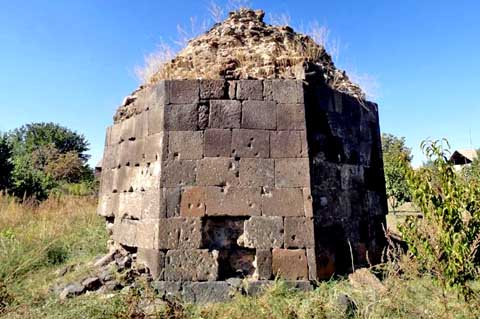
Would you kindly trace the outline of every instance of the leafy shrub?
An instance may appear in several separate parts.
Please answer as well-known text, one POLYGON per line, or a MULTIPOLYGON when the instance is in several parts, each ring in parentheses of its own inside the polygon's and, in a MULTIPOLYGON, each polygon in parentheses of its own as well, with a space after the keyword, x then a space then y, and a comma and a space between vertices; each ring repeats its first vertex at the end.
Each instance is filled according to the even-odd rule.
POLYGON ((445 149, 441 141, 427 141, 422 144, 422 149, 431 162, 430 166, 415 170, 411 169, 408 165, 404 165, 408 182, 411 188, 414 200, 423 213, 423 219, 409 218, 401 228, 402 235, 408 244, 409 250, 426 270, 433 273, 440 281, 445 289, 451 287, 459 288, 467 297, 471 292, 468 282, 477 276, 479 270, 478 265, 479 259, 478 249, 480 242, 480 184, 469 182, 460 175, 455 172, 453 165, 448 158, 448 141, 445 149))
POLYGON ((47 249, 46 254, 46 260, 47 264, 52 265, 57 265, 62 264, 67 261, 68 257, 69 257, 69 253, 68 249, 64 246, 58 243, 54 245, 53 245, 47 249))
POLYGON ((411 195, 405 174, 404 164, 410 164, 412 158, 411 154, 411 150, 406 147, 404 138, 399 138, 390 134, 382 134, 382 147, 384 167, 387 195, 394 209, 406 201, 411 201, 411 195))

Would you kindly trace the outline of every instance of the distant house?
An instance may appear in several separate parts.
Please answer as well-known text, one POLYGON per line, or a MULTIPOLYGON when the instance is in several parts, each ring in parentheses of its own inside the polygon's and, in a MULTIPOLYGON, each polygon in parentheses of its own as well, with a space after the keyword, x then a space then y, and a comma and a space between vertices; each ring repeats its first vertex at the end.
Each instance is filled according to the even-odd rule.
POLYGON ((96 164, 94 172, 95 178, 97 178, 99 180, 101 176, 103 163, 103 159, 104 158, 100 159, 98 163, 96 164))
POLYGON ((471 149, 465 149, 463 150, 456 150, 452 155, 450 159, 453 163, 455 165, 455 169, 457 170, 461 170, 465 165, 469 165, 478 157, 478 153, 477 150, 471 149))

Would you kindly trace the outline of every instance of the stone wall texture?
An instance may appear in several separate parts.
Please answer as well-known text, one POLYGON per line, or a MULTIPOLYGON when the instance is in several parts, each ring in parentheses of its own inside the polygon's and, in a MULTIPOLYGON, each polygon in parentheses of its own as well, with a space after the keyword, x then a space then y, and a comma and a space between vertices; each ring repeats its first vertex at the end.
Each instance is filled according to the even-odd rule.
POLYGON ((195 300, 228 288, 226 283, 233 278, 248 278, 259 283, 271 280, 278 276, 295 283, 314 281, 351 271, 352 265, 359 266, 378 262, 384 245, 382 226, 385 222, 386 202, 377 104, 362 102, 321 85, 295 80, 167 80, 142 90, 134 101, 136 114, 107 128, 98 213, 106 218, 107 226, 115 243, 136 250, 138 260, 146 265, 159 286, 181 291, 195 300))

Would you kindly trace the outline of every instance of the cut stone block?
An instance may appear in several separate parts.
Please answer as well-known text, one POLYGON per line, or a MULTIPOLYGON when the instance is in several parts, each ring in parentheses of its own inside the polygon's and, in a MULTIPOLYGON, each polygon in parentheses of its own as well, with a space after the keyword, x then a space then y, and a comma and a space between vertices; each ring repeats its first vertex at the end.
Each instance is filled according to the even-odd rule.
POLYGON ((153 249, 149 249, 139 248, 137 252, 137 261, 145 265, 149 270, 152 276, 153 280, 163 280, 163 276, 165 264, 165 253, 161 251, 153 249))
POLYGON ((277 103, 300 104, 304 102, 303 91, 303 87, 302 81, 298 80, 272 80, 273 88, 273 98, 277 103))
POLYGON ((120 142, 128 141, 128 140, 136 138, 135 137, 135 119, 132 117, 123 121, 121 125, 120 140, 120 142))
POLYGON ((206 213, 209 216, 258 216, 261 212, 261 200, 260 189, 250 188, 226 187, 227 188, 217 187, 207 187, 205 191, 207 192, 206 213))
POLYGON ((166 281, 159 280, 155 281, 151 281, 151 287, 154 289, 158 296, 158 298, 164 298, 168 300, 172 298, 181 298, 182 283, 180 282, 166 281))
POLYGON ((236 96, 237 94, 237 99, 242 100, 263 100, 263 81, 247 80, 241 80, 237 82, 237 89, 236 96))
POLYGON ((236 92, 237 82, 239 81, 228 81, 228 98, 232 100, 236 99, 236 92))
POLYGON ((211 100, 210 103, 209 128, 220 128, 224 129, 229 128, 240 128, 241 107, 241 103, 239 101, 231 100, 211 100))
POLYGON ((171 80, 166 82, 168 90, 169 102, 173 104, 180 104, 197 103, 199 100, 199 92, 200 88, 199 81, 195 80, 171 80))
POLYGON ((197 185, 210 186, 217 186, 222 187, 227 186, 237 186, 239 182, 239 163, 233 159, 229 158, 205 158, 197 162, 198 169, 197 174, 197 185))
POLYGON ((140 192, 125 192, 119 194, 118 217, 122 218, 133 219, 140 219, 142 216, 142 210, 141 210, 143 199, 143 194, 140 192))
POLYGON ((165 205, 165 213, 167 218, 180 216, 180 205, 181 187, 174 187, 172 188, 164 188, 163 191, 164 197, 166 202, 165 205))
POLYGON ((234 156, 252 158, 252 157, 269 158, 269 132, 261 130, 252 130, 243 129, 239 130, 232 130, 232 155, 234 156))
POLYGON ((116 124, 112 124, 114 125, 110 126, 110 145, 116 145, 120 143, 121 141, 121 136, 122 124, 120 123, 116 124))
POLYGON ((148 120, 147 113, 139 113, 141 114, 137 114, 134 118, 135 126, 135 131, 134 135, 136 139, 136 140, 141 139, 148 135, 148 120))
POLYGON ((271 130, 276 129, 276 106, 274 102, 270 101, 244 101, 242 104, 242 120, 241 127, 249 129, 264 129, 271 130))
POLYGON ((198 104, 180 104, 178 105, 166 105, 164 117, 165 117, 165 129, 171 131, 180 131, 197 130, 198 126, 198 104))
POLYGON ((147 163, 151 163, 160 160, 162 156, 165 142, 165 134, 162 132, 145 137, 144 146, 144 161, 147 163))
POLYGON ((268 249, 283 246, 284 229, 282 217, 256 217, 254 216, 245 222, 245 230, 243 238, 239 239, 239 245, 246 247, 260 249, 268 249))
POLYGON ((198 109, 198 129, 200 130, 204 130, 208 127, 209 117, 209 106, 203 102, 204 103, 199 104, 198 109))
POLYGON ((136 243, 137 222, 128 220, 116 220, 113 229, 113 239, 117 242, 121 244, 126 246, 135 247, 136 243))
POLYGON ((301 249, 294 250, 286 249, 273 249, 272 256, 272 266, 273 274, 287 280, 308 280, 308 265, 305 250, 301 249))
POLYGON ((301 148, 302 144, 300 132, 298 131, 275 131, 270 133, 270 156, 273 158, 295 158, 302 157, 302 152, 301 148))
POLYGON ((188 302, 192 302, 202 304, 220 302, 224 302, 232 299, 233 295, 232 287, 228 283, 224 281, 217 281, 215 282, 193 282, 184 284, 182 293, 184 299, 188 302))
POLYGON ((313 221, 311 218, 301 217, 286 217, 284 221, 285 226, 285 248, 314 248, 314 240, 313 221))
POLYGON ((206 195, 204 187, 186 187, 181 195, 180 216, 185 217, 200 217, 205 215, 206 207, 205 200, 206 202, 206 195))
POLYGON ((282 130, 305 130, 306 128, 305 121, 306 123, 305 116, 305 108, 304 104, 278 104, 276 109, 277 113, 277 129, 282 130))
POLYGON ((227 157, 231 155, 231 151, 232 133, 230 129, 207 129, 204 134, 205 136, 204 141, 204 152, 206 157, 227 157))
POLYGON ((318 280, 317 271, 317 266, 316 262, 315 249, 313 248, 307 248, 306 250, 307 258, 309 273, 309 279, 312 280, 318 280))
POLYGON ((300 158, 296 159, 275 159, 275 183, 276 187, 308 187, 310 184, 309 163, 308 159, 304 158, 300 158))
POLYGON ((169 142, 168 146, 169 154, 169 158, 173 159, 188 160, 201 159, 203 156, 203 132, 199 131, 172 131, 168 133, 169 137, 169 142))
POLYGON ((304 202, 302 190, 298 188, 275 188, 271 189, 267 189, 262 196, 262 215, 267 216, 305 216, 304 207, 304 202))
POLYGON ((239 169, 240 185, 243 187, 253 187, 274 186, 274 160, 270 159, 248 158, 241 159, 239 165, 239 169))
POLYGON ((144 219, 137 223, 136 241, 135 246, 139 248, 152 249, 158 249, 158 245, 157 245, 159 233, 159 224, 158 220, 144 219))
POLYGON ((158 249, 190 249, 199 248, 202 240, 201 229, 202 226, 200 218, 173 217, 160 220, 159 221, 158 249))
POLYGON ((166 217, 166 208, 165 206, 166 202, 163 191, 156 189, 150 189, 143 192, 142 201, 140 205, 141 215, 141 219, 157 219, 166 217))
POLYGON ((218 260, 218 251, 198 250, 169 250, 166 255, 165 279, 168 281, 214 281, 218 279, 218 271, 219 267, 218 260))
POLYGON ((270 280, 272 276, 272 253, 269 249, 267 250, 257 249, 256 252, 256 261, 255 259, 258 279, 263 280, 270 280))
POLYGON ((194 185, 195 181, 196 171, 196 161, 188 160, 169 160, 164 162, 164 165, 162 175, 162 179, 164 187, 190 186, 194 185))
POLYGON ((156 134, 162 132, 164 129, 164 117, 165 107, 163 106, 161 107, 155 107, 151 108, 145 113, 147 118, 148 125, 147 126, 148 130, 148 135, 156 134))
POLYGON ((226 82, 223 80, 201 80, 200 83, 200 98, 203 99, 221 99, 225 98, 226 94, 226 82))

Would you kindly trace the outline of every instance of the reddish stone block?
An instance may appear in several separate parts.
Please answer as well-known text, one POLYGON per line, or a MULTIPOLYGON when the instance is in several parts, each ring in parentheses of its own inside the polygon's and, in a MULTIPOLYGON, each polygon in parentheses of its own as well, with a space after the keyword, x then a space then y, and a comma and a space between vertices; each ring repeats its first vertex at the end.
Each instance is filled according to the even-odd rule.
POLYGON ((206 207, 205 203, 206 201, 206 195, 204 187, 186 187, 182 193, 181 198, 180 212, 180 216, 185 217, 200 217, 205 215, 206 207))
POLYGON ((281 249, 275 248, 272 252, 272 268, 273 274, 287 280, 308 280, 309 276, 308 269, 308 264, 305 250, 301 249, 292 250, 288 249, 281 249))

